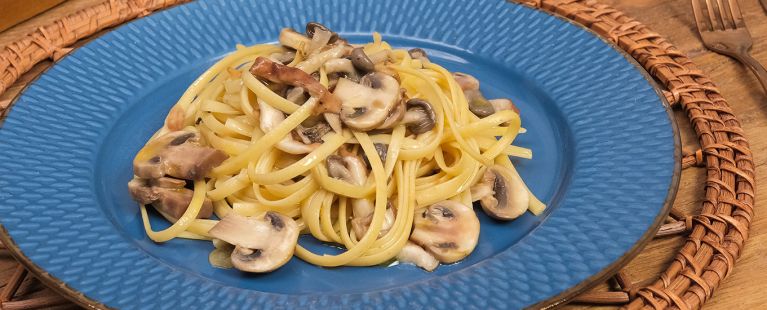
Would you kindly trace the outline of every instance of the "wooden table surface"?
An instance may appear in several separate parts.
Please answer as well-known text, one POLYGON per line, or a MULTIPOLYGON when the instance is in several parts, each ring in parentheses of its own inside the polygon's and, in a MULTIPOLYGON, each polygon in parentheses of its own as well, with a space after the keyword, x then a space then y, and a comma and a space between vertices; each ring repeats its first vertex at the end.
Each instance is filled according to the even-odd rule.
MULTIPOLYGON (((742 125, 751 144, 756 167, 757 180, 756 215, 753 221, 749 238, 732 274, 727 278, 706 305, 707 309, 755 309, 767 307, 767 232, 767 216, 763 214, 762 206, 767 204, 767 164, 767 96, 749 71, 729 58, 710 52, 704 48, 695 29, 689 0, 600 0, 623 11, 661 34, 683 51, 703 70, 713 79, 729 102, 742 125)), ((678 236, 654 240, 625 270, 629 277, 637 281, 656 277, 662 269, 672 261, 675 252, 682 244, 684 237, 678 236)), ((41 15, 19 25, 0 33, 0 46, 4 46, 38 27, 67 14, 103 1, 99 0, 71 0, 41 15)), ((767 64, 767 14, 759 5, 757 0, 740 0, 745 19, 754 39, 753 55, 764 64, 767 64)), ((704 169, 692 168, 683 171, 680 188, 675 203, 675 209, 691 214, 700 208, 703 189, 704 169)), ((683 145, 696 149, 697 142, 683 112, 677 111, 677 118, 682 134, 683 145)), ((51 64, 45 63, 38 66, 5 94, 0 97, 0 106, 20 91, 22 85, 51 64)), ((7 253, 0 253, 0 283, 6 282, 13 270, 15 263, 7 253)), ((52 294, 33 281, 29 281, 22 286, 20 294, 52 294)), ((566 305, 565 309, 587 308, 592 306, 578 305, 566 305)), ((607 285, 601 284, 595 290, 605 290, 607 285)))

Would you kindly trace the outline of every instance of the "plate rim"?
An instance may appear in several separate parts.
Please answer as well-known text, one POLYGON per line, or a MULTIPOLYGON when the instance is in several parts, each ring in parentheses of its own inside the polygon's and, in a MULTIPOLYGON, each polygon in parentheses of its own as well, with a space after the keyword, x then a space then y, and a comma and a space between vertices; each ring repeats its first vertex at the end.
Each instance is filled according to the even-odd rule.
MULTIPOLYGON (((635 258, 652 240, 671 210, 680 185, 682 166, 682 158, 681 135, 673 111, 667 99, 662 93, 663 89, 651 74, 632 56, 614 42, 609 40, 588 27, 571 19, 557 12, 548 11, 532 5, 512 0, 503 0, 507 3, 520 6, 540 12, 576 27, 592 35, 617 52, 637 70, 653 89, 660 100, 665 111, 672 129, 674 144, 674 167, 666 197, 662 207, 650 226, 634 244, 625 253, 601 270, 591 275, 579 283, 564 290, 558 294, 528 306, 527 309, 552 309, 566 304, 579 294, 608 279, 635 258)), ((87 296, 51 274, 28 258, 18 246, 2 223, 0 223, 0 240, 17 262, 22 265, 47 287, 80 306, 91 309, 114 309, 101 302, 87 296)), ((0 118, 0 130, 16 103, 27 90, 61 61, 92 42, 108 33, 128 26, 142 18, 137 18, 113 27, 106 31, 102 31, 88 37, 88 41, 73 47, 70 52, 55 60, 46 68, 39 72, 37 76, 28 81, 10 101, 7 113, 0 118)), ((152 12, 149 16, 186 5, 190 3, 182 3, 152 12)))

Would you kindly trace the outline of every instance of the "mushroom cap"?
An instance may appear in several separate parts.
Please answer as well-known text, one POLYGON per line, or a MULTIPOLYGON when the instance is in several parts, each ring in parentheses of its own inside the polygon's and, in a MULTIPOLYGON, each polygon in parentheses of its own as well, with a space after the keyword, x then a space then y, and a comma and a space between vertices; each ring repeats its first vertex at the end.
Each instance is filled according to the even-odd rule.
POLYGON ((492 195, 488 195, 480 199, 480 203, 485 213, 494 218, 501 220, 510 220, 519 217, 528 209, 529 197, 527 190, 522 180, 517 174, 505 167, 497 165, 492 165, 486 170, 480 182, 492 188, 492 195))
POLYGON ((461 260, 470 254, 477 244, 480 230, 479 220, 471 207, 466 206, 458 202, 446 200, 417 210, 414 222, 414 229, 410 239, 430 253, 442 263, 451 263, 461 260))
POLYGON ((418 98, 414 98, 407 101, 406 106, 407 110, 403 119, 403 121, 409 131, 415 134, 421 134, 432 130, 436 124, 436 116, 430 104, 426 100, 418 98))
POLYGON ((209 235, 222 240, 235 246, 231 256, 232 263, 235 268, 248 272, 268 272, 276 269, 288 262, 293 255, 299 234, 299 228, 293 219, 272 211, 268 211, 261 217, 245 217, 232 212, 209 230, 209 235))
POLYGON ((378 72, 374 72, 368 74, 361 78, 360 83, 355 83, 347 79, 339 79, 333 94, 341 100, 341 111, 340 116, 343 123, 354 129, 365 131, 374 129, 383 123, 401 98, 401 94, 399 84, 395 78, 389 75, 378 72))

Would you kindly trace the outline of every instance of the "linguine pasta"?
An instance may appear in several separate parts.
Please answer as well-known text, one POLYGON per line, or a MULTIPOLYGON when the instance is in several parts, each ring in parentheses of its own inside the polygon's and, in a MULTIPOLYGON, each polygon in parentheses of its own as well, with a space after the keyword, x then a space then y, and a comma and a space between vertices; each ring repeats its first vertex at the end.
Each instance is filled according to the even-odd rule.
MULTIPOLYGON (((151 149, 154 142, 176 132, 194 133, 199 147, 213 149, 223 154, 219 163, 203 176, 195 175, 183 191, 193 192, 177 217, 158 207, 159 212, 174 223, 164 230, 156 231, 150 226, 146 206, 140 206, 146 234, 156 242, 185 238, 215 241, 214 265, 229 267, 228 257, 235 246, 243 251, 238 258, 253 259, 264 255, 266 243, 248 246, 242 241, 219 240, 220 220, 237 217, 243 223, 255 223, 261 218, 277 227, 295 225, 298 231, 325 242, 343 246, 346 251, 337 255, 316 254, 296 243, 294 255, 317 266, 370 266, 390 262, 411 245, 421 255, 435 256, 443 263, 452 261, 437 252, 442 248, 459 249, 460 243, 446 242, 431 251, 428 244, 411 240, 419 217, 425 218, 430 206, 467 206, 466 216, 473 217, 472 204, 479 199, 500 199, 497 181, 481 186, 487 175, 511 181, 520 180, 508 156, 531 159, 531 151, 511 144, 522 130, 520 116, 515 109, 495 109, 487 115, 477 116, 460 80, 453 74, 421 54, 393 48, 376 33, 371 43, 351 46, 340 39, 330 45, 325 27, 319 28, 296 48, 277 45, 237 46, 236 50, 213 65, 191 84, 171 110, 164 125, 149 141, 145 149, 151 149), (427 130, 416 129, 406 120, 425 114, 409 113, 389 127, 362 130, 351 125, 350 116, 343 114, 350 105, 356 113, 365 109, 358 97, 363 83, 355 72, 339 73, 328 64, 346 64, 352 48, 360 48, 376 68, 367 74, 382 74, 394 78, 399 86, 397 95, 403 108, 425 103, 433 118, 427 130), (253 68, 264 63, 283 70, 283 66, 300 69, 320 83, 326 92, 290 91, 300 86, 274 82, 275 76, 253 74, 253 68), (201 218, 201 211, 211 209, 216 219, 201 218), (327 110, 335 99, 342 107, 340 112, 327 110), (321 124, 325 130, 309 131, 311 124, 321 124), (501 174, 489 174, 489 166, 504 170, 501 174), (343 87, 348 87, 350 93, 342 98, 343 87)), ((520 181, 523 191, 510 192, 517 201, 534 214, 540 214, 545 207, 520 181)), ((137 154, 136 163, 151 159, 147 150, 137 154)), ((267 237, 278 233, 253 232, 267 237)), ((144 184, 154 184, 137 175, 144 184)), ((313 86, 301 84, 304 90, 313 86)))

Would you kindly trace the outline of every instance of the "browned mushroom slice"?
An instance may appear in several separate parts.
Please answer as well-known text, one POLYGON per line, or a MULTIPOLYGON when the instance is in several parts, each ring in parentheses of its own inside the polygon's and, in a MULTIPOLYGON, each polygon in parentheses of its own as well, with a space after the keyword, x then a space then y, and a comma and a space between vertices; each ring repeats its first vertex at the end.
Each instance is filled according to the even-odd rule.
POLYGON ((495 165, 487 168, 480 182, 472 187, 472 195, 473 200, 479 200, 484 211, 491 217, 502 220, 510 220, 518 217, 523 214, 528 209, 529 199, 529 195, 523 182, 519 176, 514 172, 503 166, 495 165))
POLYGON ((472 208, 458 202, 446 200, 427 207, 418 209, 414 221, 414 229, 410 239, 430 253, 442 263, 451 263, 461 260, 470 254, 476 246, 479 235, 479 221, 472 208))
POLYGON ((234 267, 240 270, 248 272, 267 272, 277 269, 289 261, 294 252, 299 234, 299 228, 293 219, 272 211, 268 211, 261 217, 245 217, 231 212, 217 224, 208 231, 210 235, 231 244, 236 245, 231 255, 231 260, 234 267))
POLYGON ((318 98, 321 102, 314 113, 322 113, 327 112, 336 113, 340 112, 341 106, 341 102, 321 84, 309 74, 299 69, 276 63, 264 57, 258 57, 249 70, 254 76, 276 83, 282 83, 297 87, 301 87, 311 95, 318 98))
MULTIPOLYGON (((193 198, 194 191, 185 188, 177 189, 173 189, 153 187, 152 189, 160 195, 159 199, 153 202, 152 205, 171 222, 177 221, 186 211, 193 198)), ((196 218, 210 218, 213 210, 212 201, 208 199, 205 199, 201 208, 196 218)))
MULTIPOLYGON (((130 194, 136 201, 143 205, 151 204, 165 217, 170 221, 174 222, 185 213, 193 197, 194 192, 189 189, 183 188, 183 184, 171 180, 176 179, 164 178, 153 180, 148 180, 137 178, 133 178, 128 184, 130 194), (169 187, 151 186, 149 184, 156 184, 167 185, 169 187), (170 186, 182 185, 180 187, 170 187, 170 186)), ((206 198, 198 214, 197 218, 209 218, 212 214, 212 202, 206 198)), ((176 181, 184 182, 181 179, 176 181)))
POLYGON ((215 167, 228 158, 226 154, 216 149, 200 146, 198 133, 187 131, 174 131, 159 137, 149 142, 136 156, 134 160, 134 174, 140 178, 151 179, 161 178, 166 175, 187 180, 199 179, 204 177, 215 167))
POLYGON ((139 204, 146 205, 151 203, 155 201, 160 198, 159 193, 155 192, 148 184, 147 180, 138 178, 135 178, 128 182, 128 186, 129 192, 133 199, 137 201, 139 204))
POLYGON ((417 59, 428 63, 429 61, 426 51, 420 48, 415 48, 408 50, 408 52, 409 56, 413 59, 417 59))
POLYGON ((226 154, 218 150, 212 148, 202 147, 190 144, 184 144, 177 146, 168 148, 161 156, 166 168, 166 174, 170 176, 187 180, 193 180, 203 178, 207 175, 210 170, 218 165, 228 158, 226 154))
POLYGON ((182 188, 186 186, 186 181, 178 179, 167 177, 163 177, 155 179, 150 179, 148 182, 149 186, 159 187, 166 188, 182 188))

